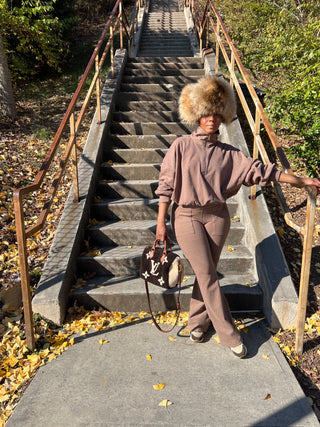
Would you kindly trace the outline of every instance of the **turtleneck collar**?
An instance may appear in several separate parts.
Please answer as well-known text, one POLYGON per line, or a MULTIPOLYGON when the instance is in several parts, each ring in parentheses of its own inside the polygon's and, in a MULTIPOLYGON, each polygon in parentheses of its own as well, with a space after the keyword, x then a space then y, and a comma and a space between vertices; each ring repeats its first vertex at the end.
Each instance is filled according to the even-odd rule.
POLYGON ((209 134, 206 132, 199 126, 195 132, 195 136, 205 143, 209 143, 213 144, 217 142, 219 134, 219 131, 213 134, 209 134))

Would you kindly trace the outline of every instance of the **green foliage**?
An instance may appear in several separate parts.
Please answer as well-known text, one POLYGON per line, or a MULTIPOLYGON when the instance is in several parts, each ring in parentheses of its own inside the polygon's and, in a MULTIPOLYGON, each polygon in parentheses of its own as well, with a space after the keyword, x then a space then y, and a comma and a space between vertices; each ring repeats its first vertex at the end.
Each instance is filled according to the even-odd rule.
POLYGON ((276 2, 271 0, 220 0, 218 6, 220 12, 237 47, 243 54, 244 65, 248 67, 255 73, 261 72, 269 75, 272 79, 272 87, 268 99, 268 110, 275 122, 279 123, 294 135, 298 135, 300 141, 291 150, 291 154, 298 156, 305 166, 310 175, 317 176, 320 172, 320 162, 319 158, 320 146, 320 76, 319 72, 320 64, 320 4, 317 0, 301 1, 284 0, 276 2))
POLYGON ((77 8, 81 16, 85 16, 90 19, 93 19, 98 16, 103 14, 107 17, 109 12, 113 9, 115 2, 115 0, 95 0, 97 1, 93 2, 90 0, 77 0, 76 5, 77 8))
POLYGON ((0 0, 0 26, 5 45, 11 72, 14 79, 21 79, 35 74, 45 67, 49 67, 58 70, 62 60, 66 57, 68 50, 67 43, 63 41, 64 36, 75 18, 71 7, 74 0, 0 0))

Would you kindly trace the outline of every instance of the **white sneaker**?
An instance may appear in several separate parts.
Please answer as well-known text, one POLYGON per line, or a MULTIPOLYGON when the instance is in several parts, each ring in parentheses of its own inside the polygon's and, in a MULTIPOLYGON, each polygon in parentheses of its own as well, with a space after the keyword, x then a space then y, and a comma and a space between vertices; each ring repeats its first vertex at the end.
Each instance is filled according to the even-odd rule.
POLYGON ((190 338, 190 340, 194 342, 198 342, 198 343, 203 341, 204 339, 204 335, 205 335, 203 331, 195 330, 196 331, 191 331, 190 338))
POLYGON ((244 358, 247 354, 247 350, 246 346, 242 343, 241 344, 235 347, 230 347, 230 349, 235 356, 240 358, 244 358))

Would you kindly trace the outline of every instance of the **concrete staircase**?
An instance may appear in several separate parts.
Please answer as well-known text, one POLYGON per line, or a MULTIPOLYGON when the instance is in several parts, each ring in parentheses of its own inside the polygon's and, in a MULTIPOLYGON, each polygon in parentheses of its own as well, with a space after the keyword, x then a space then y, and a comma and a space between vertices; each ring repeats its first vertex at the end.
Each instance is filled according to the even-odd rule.
POLYGON ((159 2, 155 1, 150 2, 149 10, 144 25, 142 36, 140 42, 138 56, 143 57, 192 57, 193 55, 191 47, 184 14, 181 0, 181 6, 177 0, 171 0, 163 1, 159 2))
MULTIPOLYGON (((176 137, 192 131, 186 124, 179 122, 177 111, 177 101, 182 87, 187 83, 195 81, 204 74, 200 58, 175 57, 173 60, 169 57, 139 57, 128 60, 117 99, 109 134, 105 141, 104 152, 104 159, 101 165, 100 178, 96 186, 96 196, 91 211, 91 219, 83 247, 77 263, 78 281, 70 294, 70 304, 77 300, 78 304, 91 308, 101 306, 114 311, 129 311, 148 310, 143 281, 138 276, 140 257, 144 247, 154 241, 155 235, 158 202, 154 194, 157 184, 161 163, 170 145, 176 137)), ((233 310, 256 311, 262 309, 262 292, 256 281, 253 256, 245 245, 245 228, 240 219, 237 198, 228 202, 232 223, 232 227, 218 267, 222 286, 233 310)), ((167 310, 175 307, 175 290, 165 291, 152 285, 151 296, 155 310, 167 310)), ((185 277, 181 298, 182 309, 187 310, 194 280, 193 272, 188 262, 184 259, 185 277)), ((177 246, 172 247, 184 257, 177 246)))

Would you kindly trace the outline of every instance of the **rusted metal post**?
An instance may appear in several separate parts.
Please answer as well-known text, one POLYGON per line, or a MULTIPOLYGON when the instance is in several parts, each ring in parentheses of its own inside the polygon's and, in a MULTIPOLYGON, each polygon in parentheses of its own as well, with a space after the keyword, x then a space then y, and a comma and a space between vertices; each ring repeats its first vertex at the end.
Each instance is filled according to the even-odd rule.
POLYGON ((209 22, 210 16, 210 9, 208 5, 207 9, 207 13, 206 28, 206 47, 209 47, 209 24, 210 20, 209 22))
MULTIPOLYGON (((258 148, 257 139, 260 135, 260 124, 261 116, 258 109, 256 107, 255 116, 255 128, 254 133, 253 152, 252 157, 255 159, 259 158, 258 157, 258 148)), ((251 188, 251 194, 250 198, 251 200, 255 200, 256 198, 256 185, 253 185, 251 188)))
POLYGON ((233 89, 234 85, 234 77, 235 61, 234 53, 232 50, 231 54, 230 65, 230 71, 229 69, 230 75, 230 84, 233 89))
POLYGON ((113 30, 111 26, 110 29, 110 59, 111 63, 112 79, 114 78, 114 55, 113 38, 113 30))
POLYGON ((100 92, 100 78, 99 59, 99 54, 97 54, 97 56, 95 58, 95 68, 97 76, 96 85, 96 98, 97 108, 98 124, 101 124, 101 111, 100 92))
POLYGON ((14 206, 16 226, 16 232, 19 255, 19 262, 23 303, 25 327, 27 346, 30 350, 35 350, 35 342, 33 324, 32 305, 31 301, 30 282, 29 271, 27 259, 26 236, 25 230, 24 217, 21 194, 19 190, 16 190, 13 195, 14 206))
POLYGON ((295 350, 298 355, 301 355, 303 351, 303 340, 305 324, 306 310, 307 303, 309 282, 312 247, 312 242, 313 236, 316 205, 316 195, 309 195, 308 196, 305 229, 303 246, 302 263, 300 277, 299 297, 298 308, 298 315, 296 333, 296 337, 295 350))
POLYGON ((203 46, 203 28, 201 24, 200 29, 199 36, 200 34, 199 41, 199 46, 200 52, 202 52, 203 46))
POLYGON ((75 122, 74 111, 73 111, 70 116, 70 132, 72 140, 72 149, 71 153, 72 161, 72 169, 73 181, 74 199, 74 203, 80 202, 79 201, 79 188, 78 175, 77 156, 76 137, 75 126, 75 122))
POLYGON ((220 47, 219 46, 220 28, 219 22, 217 20, 216 33, 216 47, 215 64, 215 75, 218 75, 219 71, 219 51, 220 47))
POLYGON ((120 49, 123 50, 123 9, 122 0, 120 0, 119 6, 120 20, 120 49))

